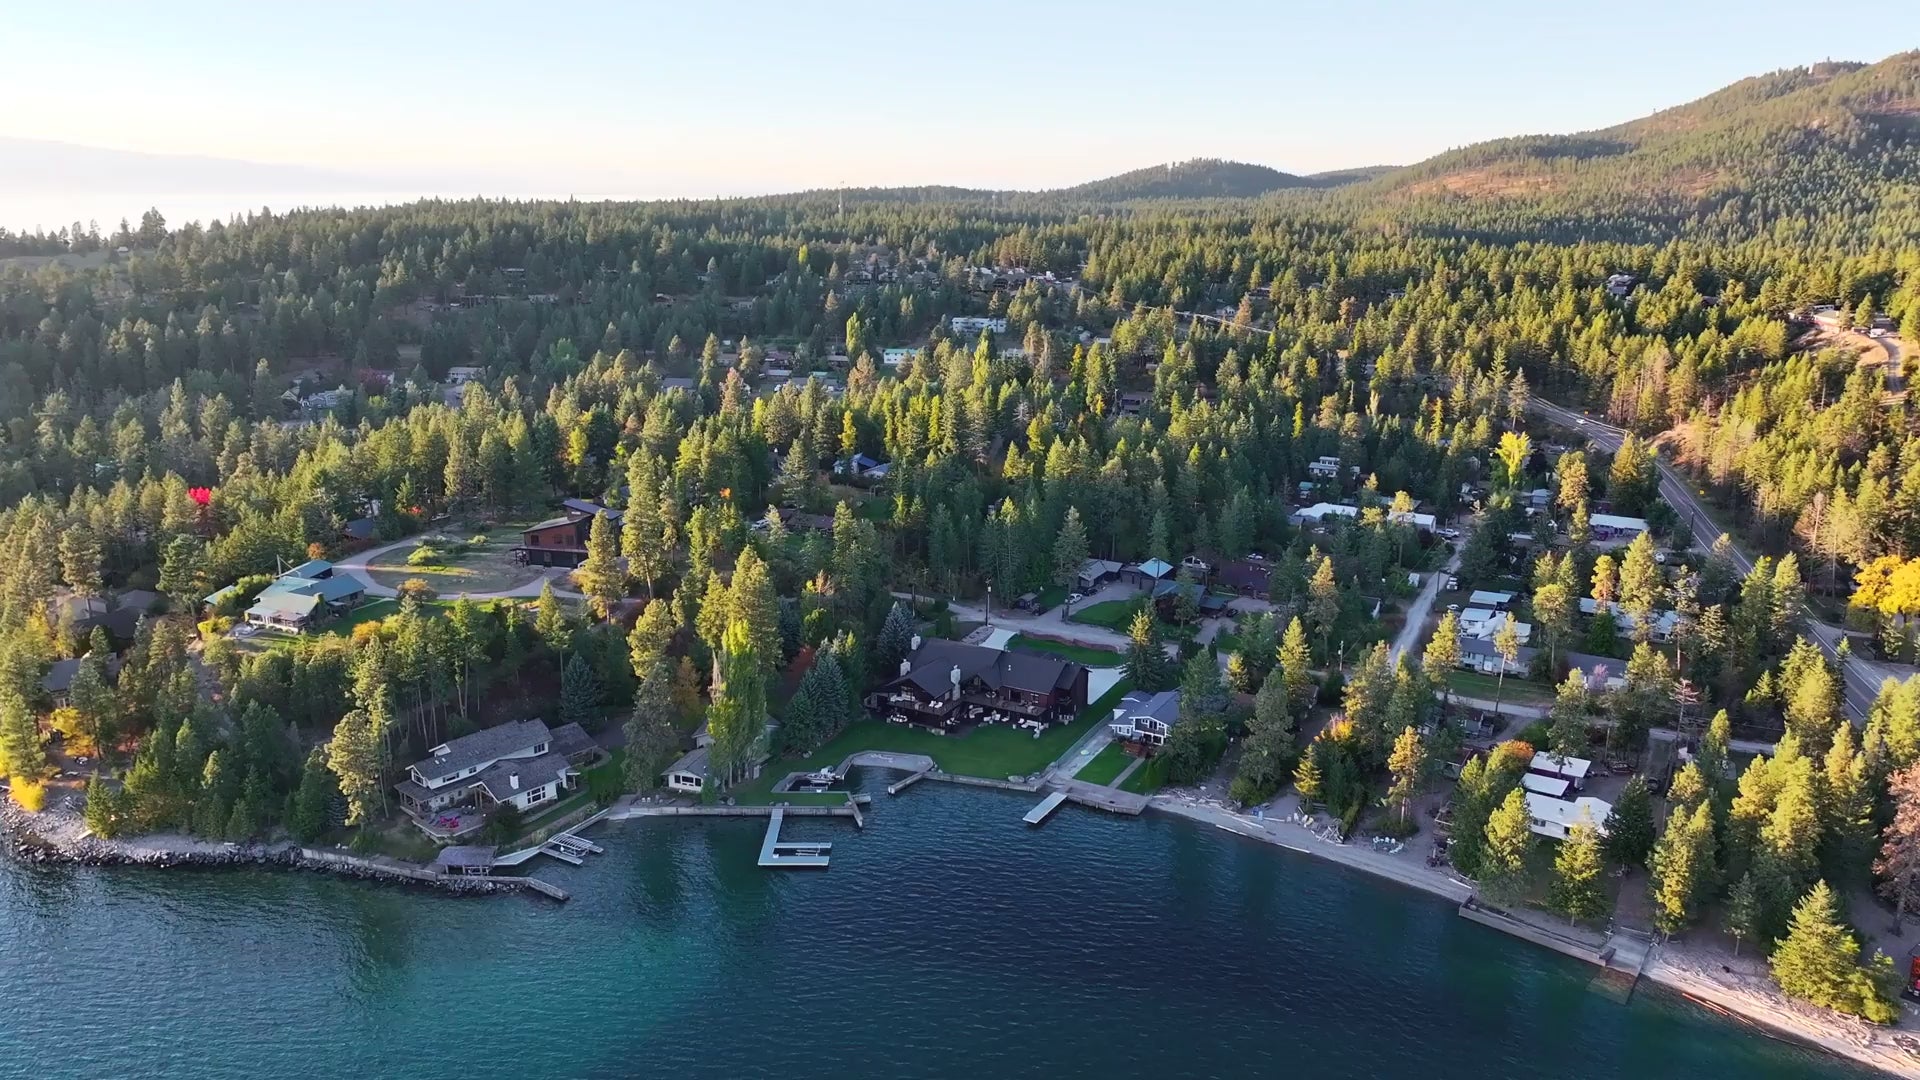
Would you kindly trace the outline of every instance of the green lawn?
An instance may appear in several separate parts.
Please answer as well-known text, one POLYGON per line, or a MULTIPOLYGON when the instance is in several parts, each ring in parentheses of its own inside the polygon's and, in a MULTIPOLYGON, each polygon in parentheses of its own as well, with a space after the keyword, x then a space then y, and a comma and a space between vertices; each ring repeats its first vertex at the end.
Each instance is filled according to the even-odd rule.
POLYGON ((1120 790, 1135 794, 1152 795, 1166 783, 1167 757, 1163 754, 1147 761, 1120 785, 1120 790))
POLYGON ((1120 653, 1070 643, 1059 642, 1017 634, 1008 643, 1008 649, 1023 649, 1058 656, 1090 666, 1114 667, 1120 665, 1125 657, 1120 653))
POLYGON ((1127 753, 1119 741, 1107 743, 1100 753, 1077 773, 1074 778, 1091 784, 1108 785, 1135 759, 1127 753))
POLYGON ((1455 693, 1491 701, 1497 697, 1504 702, 1551 703, 1555 693, 1550 689, 1522 678, 1509 676, 1505 679, 1503 689, 1496 677, 1475 672, 1455 670, 1448 673, 1447 681, 1455 693))
POLYGON ((810 771, 837 765, 850 754, 871 750, 927 755, 945 772, 996 779, 1036 774, 1064 754, 1097 722, 1108 714, 1130 685, 1125 679, 1081 713, 1072 723, 1048 729, 1038 737, 1008 726, 978 727, 961 736, 936 735, 927 729, 866 718, 853 724, 822 748, 802 758, 771 761, 760 779, 736 786, 731 793, 740 802, 759 804, 776 801, 770 790, 773 784, 792 771, 810 771))
POLYGON ((1125 633, 1141 603, 1138 599, 1099 602, 1077 609, 1070 616, 1071 621, 1103 626, 1125 633))

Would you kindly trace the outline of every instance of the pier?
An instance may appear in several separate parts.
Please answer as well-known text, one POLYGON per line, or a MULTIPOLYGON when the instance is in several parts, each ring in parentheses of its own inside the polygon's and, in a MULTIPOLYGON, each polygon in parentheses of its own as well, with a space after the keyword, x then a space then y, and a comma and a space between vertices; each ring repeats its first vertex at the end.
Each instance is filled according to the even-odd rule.
POLYGON ((569 894, 559 886, 532 876, 501 876, 496 880, 514 882, 557 901, 564 902, 569 899, 569 894))
POLYGON ((1030 826, 1036 826, 1042 823, 1066 801, 1068 797, 1064 792, 1056 791, 1050 794, 1024 816, 1023 821, 1030 826))
POLYGON ((1127 816, 1137 816, 1144 812, 1150 801, 1148 796, 1122 791, 1116 788, 1097 785, 1075 780, 1066 780, 1058 783, 1056 791, 1075 804, 1127 816))
POLYGON ((768 827, 759 858, 759 866, 778 868, 824 868, 828 866, 831 843, 819 842, 783 842, 778 839, 785 814, 785 808, 774 808, 769 818, 768 827))
POLYGON ((897 795, 909 787, 928 776, 932 769, 922 769, 888 786, 887 791, 888 795, 897 795))

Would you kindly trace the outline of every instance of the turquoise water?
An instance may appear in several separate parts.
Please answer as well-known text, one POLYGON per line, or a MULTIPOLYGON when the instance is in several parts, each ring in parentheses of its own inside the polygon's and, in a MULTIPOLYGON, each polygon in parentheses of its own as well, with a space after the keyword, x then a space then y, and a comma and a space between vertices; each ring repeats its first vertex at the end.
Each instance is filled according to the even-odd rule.
POLYGON ((1019 823, 1031 798, 924 784, 896 799, 879 794, 865 834, 837 820, 790 823, 788 835, 836 842, 829 872, 765 871, 754 865, 762 829, 755 821, 640 821, 595 827, 608 852, 577 869, 547 862, 538 872, 573 892, 567 905, 526 897, 466 898, 287 872, 0 867, 0 1075, 38 1077, 967 1077, 1474 1077, 1831 1077, 1873 1075, 1725 1022, 1674 998, 1643 989, 1624 1007, 1590 988, 1592 969, 1459 919, 1445 902, 1180 819, 1121 819, 1069 807, 1037 831, 1019 823))

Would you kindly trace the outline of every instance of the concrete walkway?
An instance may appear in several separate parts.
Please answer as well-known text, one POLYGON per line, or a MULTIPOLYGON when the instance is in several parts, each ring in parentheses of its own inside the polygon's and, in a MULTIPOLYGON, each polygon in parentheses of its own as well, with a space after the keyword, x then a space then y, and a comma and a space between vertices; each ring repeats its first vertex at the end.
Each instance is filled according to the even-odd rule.
MULTIPOLYGON (((422 542, 421 537, 416 536, 357 553, 335 565, 335 571, 347 573, 364 586, 368 596, 392 598, 398 595, 397 590, 376 580, 370 572, 370 565, 375 558, 400 548, 416 546, 422 542)), ((531 581, 509 589, 483 592, 467 592, 456 594, 472 600, 538 598, 546 582, 552 581, 556 595, 579 599, 583 595, 568 586, 569 569, 563 568, 545 568, 531 581)))

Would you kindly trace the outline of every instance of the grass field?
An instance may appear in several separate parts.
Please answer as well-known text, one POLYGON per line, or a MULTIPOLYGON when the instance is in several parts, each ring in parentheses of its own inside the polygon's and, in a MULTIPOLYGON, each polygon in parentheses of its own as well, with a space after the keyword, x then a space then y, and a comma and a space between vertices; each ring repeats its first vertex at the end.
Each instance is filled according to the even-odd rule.
POLYGON ((1069 643, 1058 642, 1017 633, 1008 643, 1008 648, 1047 653, 1087 665, 1110 667, 1119 666, 1125 659, 1121 653, 1069 643))
POLYGON ((1069 616, 1072 621, 1107 627, 1125 633, 1141 603, 1136 599, 1098 602, 1076 610, 1069 616))
POLYGON ((1167 757, 1163 754, 1148 761, 1138 769, 1124 782, 1119 785, 1120 790, 1135 794, 1152 795, 1166 783, 1167 757))
POLYGON ((1503 688, 1496 677, 1475 672, 1457 670, 1448 673, 1447 680, 1454 693, 1492 701, 1498 696, 1502 702, 1551 703, 1555 697, 1553 691, 1530 681, 1512 676, 1505 678, 1503 688))
POLYGON ((1134 758, 1124 750, 1120 742, 1109 742, 1101 751, 1076 774, 1074 778, 1092 784, 1107 785, 1112 783, 1134 758))

